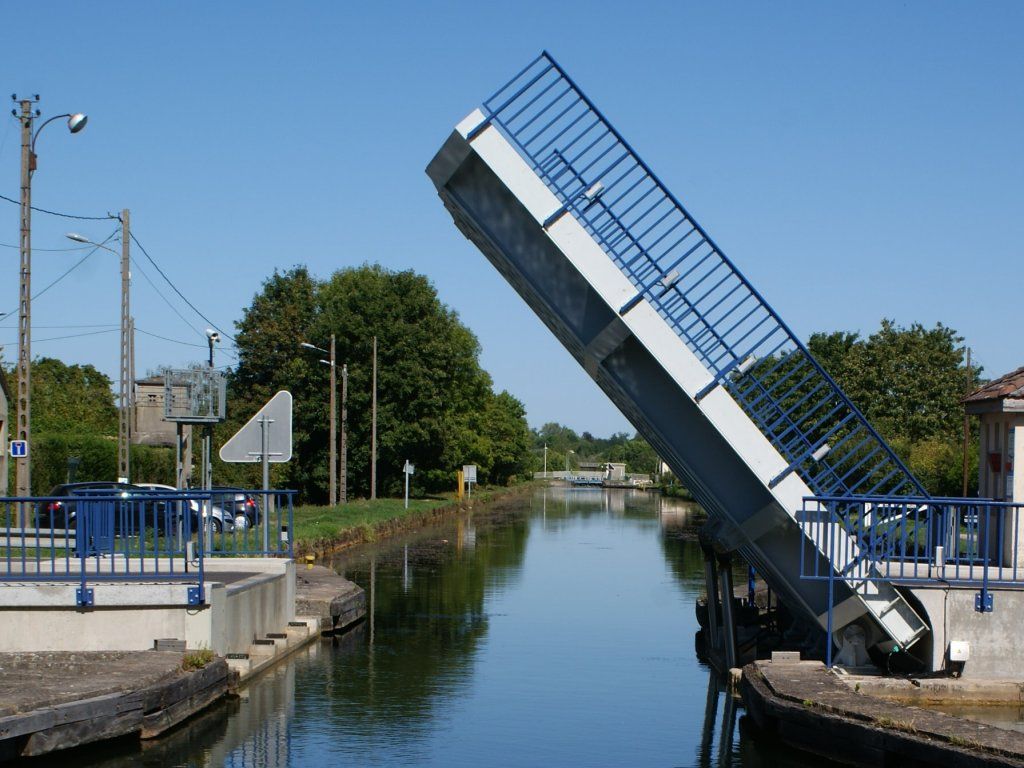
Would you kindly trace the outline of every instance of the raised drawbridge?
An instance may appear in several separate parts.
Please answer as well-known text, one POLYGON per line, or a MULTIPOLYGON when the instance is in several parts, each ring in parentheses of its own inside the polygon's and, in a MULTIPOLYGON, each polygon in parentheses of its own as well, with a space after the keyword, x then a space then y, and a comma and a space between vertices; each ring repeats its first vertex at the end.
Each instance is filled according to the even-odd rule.
POLYGON ((807 514, 806 498, 862 495, 927 497, 924 489, 772 308, 552 57, 544 52, 460 122, 426 169, 457 226, 492 262, 694 494, 718 525, 720 539, 743 556, 794 611, 835 630, 856 620, 907 648, 929 631, 926 623, 892 584, 868 571, 876 566, 860 554, 864 544, 844 522, 807 514), (800 578, 808 549, 834 569, 829 580, 800 578))

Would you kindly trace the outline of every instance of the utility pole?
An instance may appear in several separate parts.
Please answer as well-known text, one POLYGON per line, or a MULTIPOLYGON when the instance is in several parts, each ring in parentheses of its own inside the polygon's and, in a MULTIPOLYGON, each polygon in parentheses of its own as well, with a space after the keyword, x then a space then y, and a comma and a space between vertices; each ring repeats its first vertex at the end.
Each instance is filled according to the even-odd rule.
POLYGON ((127 483, 130 477, 130 409, 131 363, 132 351, 131 347, 130 284, 130 216, 128 209, 123 209, 121 215, 122 240, 121 261, 121 306, 120 329, 120 376, 119 399, 118 462, 118 480, 127 483))
MULTIPOLYGON (((30 445, 31 387, 31 178, 36 166, 36 159, 32 149, 32 131, 34 118, 38 115, 38 110, 33 111, 33 105, 38 102, 38 94, 33 98, 20 100, 21 112, 19 116, 22 129, 20 200, 21 205, 19 246, 20 256, 18 359, 16 438, 30 445)), ((30 456, 16 458, 16 495, 23 497, 31 495, 30 456)))
POLYGON ((33 106, 40 101, 36 93, 30 98, 19 99, 12 95, 13 100, 20 103, 20 114, 16 108, 12 113, 21 122, 22 134, 20 189, 20 235, 19 240, 20 262, 19 300, 18 364, 16 435, 30 450, 16 461, 16 495, 29 497, 31 490, 30 454, 31 410, 31 181, 37 166, 37 157, 34 151, 35 142, 44 126, 59 118, 68 118, 68 129, 73 134, 83 130, 88 118, 82 113, 57 115, 48 119, 33 132, 34 122, 41 112, 33 106))
POLYGON ((129 396, 128 400, 129 410, 129 446, 137 426, 134 407, 135 403, 134 390, 134 384, 136 380, 135 361, 135 329, 134 318, 132 316, 129 323, 129 349, 130 353, 129 374, 129 396))
POLYGON ((340 504, 347 504, 347 440, 346 436, 347 426, 347 398, 348 380, 347 363, 342 368, 341 424, 340 451, 340 504))
POLYGON ((371 480, 370 499, 376 499, 376 471, 377 449, 377 337, 373 336, 372 386, 372 410, 371 433, 371 480))
POLYGON ((332 332, 330 342, 330 443, 329 458, 330 462, 329 473, 329 500, 331 507, 336 506, 338 502, 337 489, 337 425, 336 380, 336 337, 332 332))

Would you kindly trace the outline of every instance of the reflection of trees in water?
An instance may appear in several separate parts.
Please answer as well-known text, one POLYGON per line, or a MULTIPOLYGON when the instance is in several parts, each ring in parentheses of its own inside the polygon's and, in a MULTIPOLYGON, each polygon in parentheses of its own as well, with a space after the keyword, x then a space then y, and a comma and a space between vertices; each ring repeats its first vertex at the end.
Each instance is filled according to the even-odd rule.
MULTIPOLYGON (((431 728, 435 702, 456 697, 469 681, 478 644, 488 627, 484 601, 489 591, 503 589, 519 577, 526 548, 529 521, 523 512, 504 514, 482 523, 465 517, 453 528, 441 529, 448 540, 436 538, 410 545, 407 554, 401 545, 381 551, 346 569, 346 576, 373 593, 374 611, 371 645, 369 620, 360 628, 368 641, 352 653, 337 653, 327 670, 329 679, 300 680, 300 689, 323 689, 324 696, 309 696, 310 718, 323 718, 325 699, 333 723, 362 743, 403 743, 431 728)), ((296 711, 300 721, 304 712, 296 711)))

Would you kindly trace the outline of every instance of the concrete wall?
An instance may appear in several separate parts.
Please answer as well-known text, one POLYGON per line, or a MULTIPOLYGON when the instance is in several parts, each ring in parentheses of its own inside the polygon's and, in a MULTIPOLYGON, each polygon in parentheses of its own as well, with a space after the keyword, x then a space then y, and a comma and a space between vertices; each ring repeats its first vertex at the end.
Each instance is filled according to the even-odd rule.
POLYGON ((992 589, 994 610, 990 613, 975 612, 974 601, 978 588, 948 588, 919 586, 908 589, 922 605, 931 624, 931 650, 925 660, 934 671, 948 669, 947 656, 950 641, 966 641, 970 643, 970 658, 964 666, 963 677, 984 679, 989 678, 1024 679, 1024 667, 1021 663, 1021 651, 1024 632, 1024 590, 1006 589, 992 589))
POLYGON ((93 584, 96 607, 84 610, 75 608, 75 584, 0 584, 0 652, 33 651, 142 650, 151 649, 156 638, 184 639, 188 648, 210 648, 219 654, 248 651, 254 637, 263 637, 269 632, 281 632, 294 617, 295 587, 294 563, 266 558, 221 561, 207 567, 206 606, 186 608, 185 585, 159 584, 93 584), (217 571, 225 573, 224 581, 217 581, 217 571))

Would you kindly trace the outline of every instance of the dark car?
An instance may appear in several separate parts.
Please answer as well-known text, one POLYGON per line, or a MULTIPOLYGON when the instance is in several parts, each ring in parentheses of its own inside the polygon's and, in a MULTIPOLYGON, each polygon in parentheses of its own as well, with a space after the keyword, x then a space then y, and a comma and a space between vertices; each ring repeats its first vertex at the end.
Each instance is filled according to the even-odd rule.
POLYGON ((223 508, 225 512, 234 518, 235 525, 240 528, 251 528, 258 524, 260 516, 260 502, 252 493, 240 488, 221 486, 215 486, 211 488, 213 495, 214 503, 223 508))
POLYGON ((146 494, 138 486, 110 481, 93 481, 87 482, 61 484, 53 488, 44 500, 37 503, 35 524, 37 528, 76 529, 79 507, 89 499, 100 501, 121 500, 126 503, 115 504, 112 520, 115 534, 133 533, 145 528, 157 528, 170 530, 176 520, 172 507, 146 500, 146 494))

